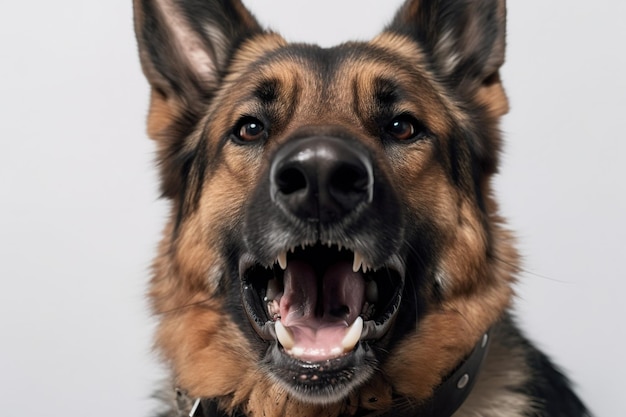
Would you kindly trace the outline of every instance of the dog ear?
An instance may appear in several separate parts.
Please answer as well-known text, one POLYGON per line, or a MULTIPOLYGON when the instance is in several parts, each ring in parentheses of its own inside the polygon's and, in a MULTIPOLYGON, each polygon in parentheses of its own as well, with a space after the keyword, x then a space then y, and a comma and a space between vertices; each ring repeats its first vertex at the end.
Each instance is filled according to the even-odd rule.
POLYGON ((152 88, 150 109, 148 121, 148 134, 154 139, 188 131, 198 119, 217 88, 234 50, 241 41, 261 31, 259 24, 239 0, 134 0, 135 31, 137 37, 142 68, 152 88))
POLYGON ((462 93, 474 93, 477 88, 483 85, 489 85, 495 82, 499 83, 498 71, 504 61, 505 45, 505 27, 506 13, 505 0, 408 0, 401 8, 387 30, 409 36, 418 41, 433 58, 434 68, 444 82, 449 82, 462 93))

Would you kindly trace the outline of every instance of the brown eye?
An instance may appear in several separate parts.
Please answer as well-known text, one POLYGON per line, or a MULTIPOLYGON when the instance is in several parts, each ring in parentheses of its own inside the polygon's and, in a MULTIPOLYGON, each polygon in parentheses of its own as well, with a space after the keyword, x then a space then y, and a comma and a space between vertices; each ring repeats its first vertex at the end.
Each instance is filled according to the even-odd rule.
POLYGON ((414 137, 416 132, 416 128, 411 121, 404 118, 396 118, 389 124, 387 128, 387 132, 397 140, 404 141, 410 139, 414 137))
POLYGON ((241 142, 252 142, 257 141, 264 138, 265 134, 265 129, 263 124, 258 119, 252 118, 246 118, 239 122, 233 132, 236 138, 241 142))
POLYGON ((400 116, 393 119, 386 127, 386 133, 394 139, 398 141, 406 141, 418 138, 427 135, 426 129, 420 122, 409 116, 400 116))

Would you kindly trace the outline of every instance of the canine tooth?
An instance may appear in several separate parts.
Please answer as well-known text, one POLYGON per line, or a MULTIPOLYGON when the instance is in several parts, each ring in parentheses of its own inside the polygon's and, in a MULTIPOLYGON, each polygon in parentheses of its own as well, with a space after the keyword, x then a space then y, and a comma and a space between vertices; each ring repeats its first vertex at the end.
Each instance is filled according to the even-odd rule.
POLYGON ((304 353, 304 348, 300 347, 295 347, 290 350, 290 354, 296 357, 301 357, 304 353))
POLYGON ((353 272, 357 272, 359 271, 361 267, 363 262, 363 258, 358 252, 354 252, 353 271, 353 272))
POLYGON ((278 255, 277 260, 281 269, 285 270, 287 266, 287 254, 286 252, 282 252, 278 255))
POLYGON ((378 288, 377 283, 373 280, 372 280, 366 284, 366 300, 370 303, 375 304, 378 300, 378 288))
POLYGON ((351 351, 355 347, 359 340, 363 329, 363 319, 359 316, 350 327, 346 333, 341 343, 344 350, 344 352, 351 351))
POLYGON ((292 349, 295 343, 293 336, 290 330, 283 325, 280 320, 275 322, 275 329, 277 338, 280 344, 286 349, 292 349))

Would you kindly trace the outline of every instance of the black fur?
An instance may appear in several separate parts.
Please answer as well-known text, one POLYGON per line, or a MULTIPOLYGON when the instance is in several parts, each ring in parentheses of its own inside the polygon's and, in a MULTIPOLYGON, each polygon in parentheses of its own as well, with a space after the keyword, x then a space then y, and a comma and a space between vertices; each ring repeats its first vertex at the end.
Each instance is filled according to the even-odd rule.
MULTIPOLYGON (((553 362, 544 353, 539 350, 526 338, 515 324, 512 318, 507 315, 500 325, 503 342, 512 347, 522 347, 525 354, 525 362, 530 367, 532 375, 527 385, 519 389, 524 393, 530 396, 537 405, 538 410, 542 410, 543 416, 550 417, 573 417, 577 416, 586 417, 591 415, 583 403, 573 391, 571 382, 553 362)), ((535 417, 536 414, 528 414, 528 417, 535 417)))
MULTIPOLYGON (((278 78, 264 77, 246 93, 253 114, 228 115, 236 122, 216 132, 214 124, 222 110, 213 105, 239 46, 263 31, 238 0, 170 0, 175 12, 160 9, 154 0, 135 0, 137 34, 143 69, 152 86, 153 100, 169 108, 165 125, 152 135, 158 140, 163 194, 174 204, 173 246, 184 221, 199 208, 205 181, 226 165, 223 149, 264 159, 253 187, 228 224, 216 226, 221 269, 212 296, 224 301, 222 313, 232 320, 254 348, 259 369, 273 380, 281 380, 289 395, 304 402, 332 396, 330 402, 339 403, 384 367, 397 347, 420 326, 423 316, 439 314, 448 295, 437 274, 452 229, 444 229, 430 208, 412 206, 404 200, 385 158, 400 154, 411 145, 428 140, 436 164, 440 165, 455 204, 472 201, 478 237, 484 239, 486 263, 497 262, 496 229, 485 183, 496 170, 500 145, 497 118, 475 97, 482 87, 499 84, 498 71, 504 60, 505 0, 408 0, 385 31, 410 38, 427 58, 418 65, 384 48, 352 42, 329 49, 303 44, 283 46, 258 58, 240 77, 253 79, 258 67, 277 61, 296 61, 312 72, 322 93, 331 88, 342 65, 352 58, 380 63, 409 75, 412 83, 431 82, 440 88, 437 93, 456 105, 444 110, 448 132, 438 137, 426 122, 402 109, 402 102, 419 102, 419 88, 382 76, 374 81, 372 103, 360 106, 361 88, 355 79, 352 85, 353 120, 360 120, 364 131, 355 134, 349 121, 343 126, 301 126, 285 134, 287 123, 298 110, 300 89, 286 93, 278 78), (368 276, 391 301, 403 299, 394 320, 376 316, 371 319, 394 324, 391 331, 377 338, 363 339, 337 357, 307 364, 285 352, 276 340, 264 340, 250 312, 256 305, 242 303, 247 288, 267 286, 272 265, 281 251, 307 243, 307 259, 301 252, 297 261, 345 263, 337 247, 345 246, 367 258, 379 271, 368 276), (330 138, 342 142, 371 168, 373 201, 353 207, 348 215, 322 217, 319 207, 299 216, 277 203, 271 191, 273 163, 290 144, 330 138), (407 118, 418 133, 406 142, 394 140, 386 127, 399 117, 407 118), (265 128, 263 139, 249 143, 236 137, 243 123, 257 119, 265 128), (177 25, 191 37, 191 52, 182 47, 172 25, 177 25), (386 262, 398 257, 407 274, 392 270, 386 262), (241 266, 248 257, 255 260, 247 270, 241 266), (332 241, 333 255, 321 246, 332 241), (207 60, 193 63, 197 52, 207 60), (271 148, 270 137, 282 140, 271 148), (254 270, 256 282, 245 274, 254 270), (380 270, 389 275, 379 281, 380 270)), ((504 387, 505 395, 521 394, 533 411, 502 410, 503 416, 583 417, 590 415, 561 372, 522 335, 507 312, 499 322, 475 325, 493 325, 493 344, 523 353, 519 359, 511 356, 508 370, 526 370, 528 383, 504 387)), ((384 411, 385 415, 417 415, 411 398, 394 393, 394 399, 405 406, 384 411)), ((183 415, 189 407, 187 399, 176 397, 169 417, 183 415)), ((468 282, 496 280, 492 270, 479 277, 466 277, 468 282)), ((475 288, 463 288, 457 291, 470 296, 475 288)), ((459 340, 445 340, 451 351, 459 340)), ((487 365, 497 363, 497 358, 487 356, 487 365)), ((485 410, 466 410, 464 416, 485 410)), ((452 370, 460 364, 449 363, 452 370)), ((493 316, 502 314, 503 306, 493 316)))

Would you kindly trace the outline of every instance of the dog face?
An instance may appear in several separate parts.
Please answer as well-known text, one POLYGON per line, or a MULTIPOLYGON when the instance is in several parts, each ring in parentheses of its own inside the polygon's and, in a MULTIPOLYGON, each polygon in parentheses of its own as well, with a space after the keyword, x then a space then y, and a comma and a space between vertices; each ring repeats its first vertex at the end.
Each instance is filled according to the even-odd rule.
POLYGON ((499 145, 498 118, 508 110, 498 72, 504 56, 504 1, 407 1, 388 28, 369 43, 349 43, 328 49, 287 42, 277 34, 264 31, 239 1, 135 0, 135 21, 143 69, 152 87, 148 132, 157 143, 163 193, 173 204, 155 265, 149 296, 160 321, 155 344, 172 368, 176 383, 193 396, 216 398, 225 410, 239 409, 255 415, 337 415, 360 409, 385 409, 398 397, 422 401, 472 348, 478 339, 501 315, 511 299, 510 283, 516 261, 508 235, 500 226, 488 181, 496 169, 499 145))

